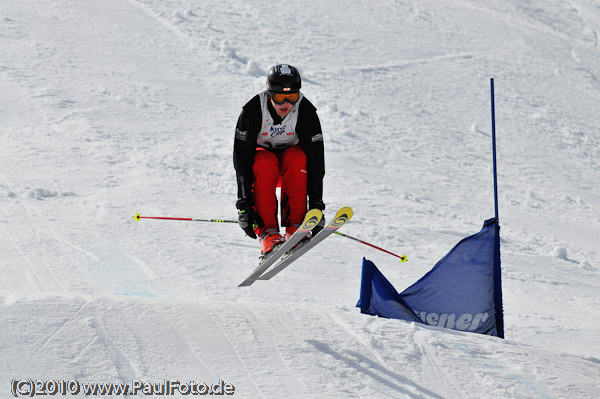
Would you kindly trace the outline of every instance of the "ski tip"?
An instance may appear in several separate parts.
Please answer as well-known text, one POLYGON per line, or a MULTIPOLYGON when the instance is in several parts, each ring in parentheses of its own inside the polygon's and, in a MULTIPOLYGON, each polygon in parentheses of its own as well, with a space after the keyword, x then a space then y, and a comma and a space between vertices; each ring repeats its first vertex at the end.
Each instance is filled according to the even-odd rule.
POLYGON ((352 208, 348 207, 343 207, 337 212, 336 217, 336 218, 339 217, 346 215, 345 216, 348 220, 353 216, 353 212, 352 208))
POLYGON ((337 213, 332 222, 326 227, 336 229, 342 226, 350 220, 353 215, 353 210, 349 207, 342 207, 337 213))
POLYGON ((400 261, 403 263, 407 262, 407 260, 408 260, 406 255, 404 255, 400 257, 400 261))
POLYGON ((141 215, 138 213, 137 212, 135 216, 132 217, 137 221, 139 221, 141 219, 141 215))
POLYGON ((322 211, 318 209, 310 209, 306 214, 304 220, 302 224, 298 229, 298 230, 303 231, 309 231, 313 229, 320 221, 322 217, 322 211))

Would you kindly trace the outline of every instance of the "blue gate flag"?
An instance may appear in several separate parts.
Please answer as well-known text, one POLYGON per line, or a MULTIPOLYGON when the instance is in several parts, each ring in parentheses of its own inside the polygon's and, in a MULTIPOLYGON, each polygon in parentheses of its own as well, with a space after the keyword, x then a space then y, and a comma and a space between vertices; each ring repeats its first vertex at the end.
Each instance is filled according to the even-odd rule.
POLYGON ((392 285, 370 260, 363 259, 362 279, 360 297, 357 307, 361 307, 361 313, 406 320, 429 325, 495 336, 504 338, 500 258, 500 241, 498 220, 494 218, 485 221, 481 231, 462 240, 425 275, 402 293, 398 293, 392 285))

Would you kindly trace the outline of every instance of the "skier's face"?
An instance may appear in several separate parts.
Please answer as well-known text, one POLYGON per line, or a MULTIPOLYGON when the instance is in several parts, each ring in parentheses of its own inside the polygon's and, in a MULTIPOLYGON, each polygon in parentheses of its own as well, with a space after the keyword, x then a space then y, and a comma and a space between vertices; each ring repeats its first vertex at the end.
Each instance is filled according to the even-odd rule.
POLYGON ((283 118, 289 113, 293 106, 292 104, 288 102, 284 102, 283 104, 276 104, 271 98, 271 102, 278 116, 282 117, 283 118))

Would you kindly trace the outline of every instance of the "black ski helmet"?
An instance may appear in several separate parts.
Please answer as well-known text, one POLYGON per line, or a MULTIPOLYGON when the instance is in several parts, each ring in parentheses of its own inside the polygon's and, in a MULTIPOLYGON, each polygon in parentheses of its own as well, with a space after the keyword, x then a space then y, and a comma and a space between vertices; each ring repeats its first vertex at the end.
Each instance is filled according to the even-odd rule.
POLYGON ((269 71, 267 78, 267 90, 271 93, 294 93, 299 92, 301 85, 301 79, 299 71, 294 67, 288 64, 281 64, 273 66, 269 71))

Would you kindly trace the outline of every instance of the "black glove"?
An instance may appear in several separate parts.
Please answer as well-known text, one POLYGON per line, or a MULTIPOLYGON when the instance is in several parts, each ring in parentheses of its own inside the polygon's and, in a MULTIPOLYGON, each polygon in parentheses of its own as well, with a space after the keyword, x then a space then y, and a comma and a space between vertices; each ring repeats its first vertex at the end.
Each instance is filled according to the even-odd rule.
POLYGON ((321 199, 310 199, 309 202, 309 209, 318 209, 322 211, 325 209, 325 205, 321 199))
POLYGON ((250 238, 256 239, 257 237, 254 231, 254 227, 261 227, 264 225, 262 220, 251 205, 247 203, 240 199, 236 205, 238 208, 238 224, 250 238))

